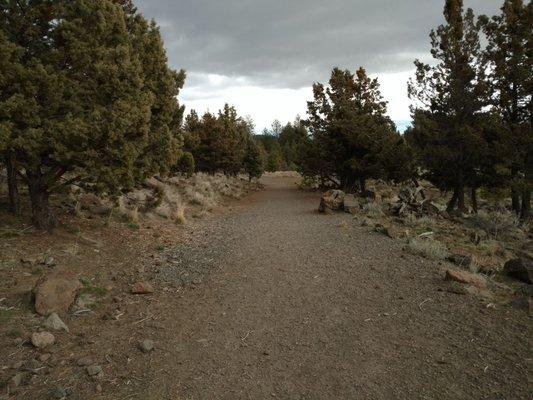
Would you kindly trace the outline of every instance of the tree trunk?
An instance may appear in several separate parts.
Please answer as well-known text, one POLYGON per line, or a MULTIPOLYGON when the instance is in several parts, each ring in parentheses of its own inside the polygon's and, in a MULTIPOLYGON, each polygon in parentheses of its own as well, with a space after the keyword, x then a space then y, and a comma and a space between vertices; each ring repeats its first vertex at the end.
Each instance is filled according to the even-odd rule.
POLYGON ((35 226, 40 229, 50 230, 56 226, 57 222, 52 212, 50 205, 48 188, 43 183, 42 175, 39 173, 35 174, 27 172, 28 187, 32 210, 32 220, 35 226))
POLYGON ((455 209, 458 199, 458 189, 454 189, 454 191, 452 197, 448 203, 446 210, 449 214, 450 213, 455 209))
POLYGON ((458 189, 458 202, 457 207, 460 212, 465 212, 466 210, 465 199, 464 186, 460 185, 458 189))
POLYGON ((526 187, 523 192, 522 195, 522 202, 521 207, 520 218, 522 222, 526 222, 530 219, 531 215, 531 191, 529 187, 526 187))
POLYGON ((511 172, 511 186, 512 184, 511 190, 512 208, 514 212, 518 215, 520 215, 521 210, 520 199, 520 195, 519 190, 517 190, 515 186, 516 184, 516 180, 518 172, 514 167, 511 172))
POLYGON ((476 213, 477 215, 478 209, 477 192, 477 188, 473 187, 471 189, 471 198, 472 208, 475 214, 476 213))
POLYGON ((366 179, 364 178, 359 178, 360 190, 363 195, 366 193, 366 179))
POLYGON ((14 157, 12 151, 7 151, 5 155, 5 160, 7 173, 7 177, 9 197, 9 208, 11 213, 18 216, 21 214, 20 203, 20 199, 18 189, 17 175, 17 171, 14 164, 14 157))

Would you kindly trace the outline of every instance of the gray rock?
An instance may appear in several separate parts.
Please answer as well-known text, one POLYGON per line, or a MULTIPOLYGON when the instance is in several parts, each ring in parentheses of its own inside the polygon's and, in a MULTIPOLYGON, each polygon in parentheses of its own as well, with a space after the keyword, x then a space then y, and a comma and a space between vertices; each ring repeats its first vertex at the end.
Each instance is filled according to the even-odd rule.
POLYGON ((69 332, 69 328, 67 326, 60 318, 57 313, 52 313, 45 321, 43 325, 45 327, 49 329, 58 331, 62 330, 68 332, 69 332))
POLYGON ((139 341, 139 346, 140 350, 144 352, 144 353, 148 353, 152 351, 154 348, 154 342, 151 340, 144 340, 140 342, 139 341))
POLYGON ((77 363, 76 361, 77 365, 81 367, 85 367, 89 366, 93 364, 93 360, 89 357, 83 357, 79 359, 78 358, 77 363))
POLYGON ((529 284, 533 284, 533 260, 527 257, 522 256, 518 258, 510 260, 504 265, 503 273, 508 276, 529 284))
POLYGON ((86 370, 89 376, 98 376, 103 375, 103 371, 101 366, 96 364, 87 367, 86 370))
POLYGON ((72 394, 72 390, 68 388, 65 388, 61 386, 57 386, 53 389, 52 394, 52 398, 59 400, 64 399, 65 399, 72 394))
POLYGON ((50 346, 54 344, 55 342, 55 336, 52 334, 48 332, 37 332, 32 334, 31 339, 32 344, 36 347, 40 349, 42 349, 50 346))
POLYGON ((55 259, 52 256, 48 255, 44 257, 42 264, 47 267, 52 267, 56 265, 55 259))

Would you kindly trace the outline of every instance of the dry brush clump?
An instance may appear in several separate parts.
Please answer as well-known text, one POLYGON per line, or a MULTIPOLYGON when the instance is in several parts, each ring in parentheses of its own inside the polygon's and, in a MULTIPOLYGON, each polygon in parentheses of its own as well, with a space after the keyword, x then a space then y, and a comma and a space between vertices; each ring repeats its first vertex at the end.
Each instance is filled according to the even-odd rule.
POLYGON ((444 244, 439 241, 432 238, 411 238, 408 242, 405 248, 409 253, 423 257, 432 260, 444 260, 449 253, 447 248, 444 244))

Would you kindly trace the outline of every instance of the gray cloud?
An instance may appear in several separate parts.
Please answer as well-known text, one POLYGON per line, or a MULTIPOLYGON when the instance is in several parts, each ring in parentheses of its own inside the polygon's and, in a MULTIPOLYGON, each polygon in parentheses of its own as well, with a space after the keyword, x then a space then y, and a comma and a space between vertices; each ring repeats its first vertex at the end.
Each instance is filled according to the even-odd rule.
MULTIPOLYGON (((397 72, 411 70, 414 58, 428 56, 429 46, 428 31, 442 22, 443 0, 135 0, 136 5, 147 17, 156 19, 161 27, 171 65, 175 68, 183 68, 192 73, 193 81, 188 80, 187 85, 203 85, 201 74, 215 74, 244 77, 253 84, 266 87, 295 88, 309 86, 312 82, 326 79, 333 65, 353 69, 363 64, 371 73, 397 72)), ((464 2, 478 13, 495 14, 503 0, 471 0, 464 2)))

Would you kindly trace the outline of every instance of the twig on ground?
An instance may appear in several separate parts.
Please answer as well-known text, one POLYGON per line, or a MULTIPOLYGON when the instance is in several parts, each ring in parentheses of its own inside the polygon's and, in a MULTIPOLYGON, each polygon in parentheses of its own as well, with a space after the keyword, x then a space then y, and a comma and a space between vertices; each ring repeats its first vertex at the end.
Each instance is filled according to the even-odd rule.
POLYGON ((433 299, 429 298, 425 300, 418 305, 418 306, 421 312, 422 310, 423 312, 422 305, 425 304, 426 302, 433 301, 431 300, 433 299))

